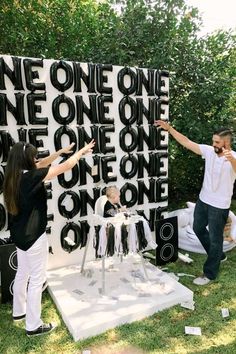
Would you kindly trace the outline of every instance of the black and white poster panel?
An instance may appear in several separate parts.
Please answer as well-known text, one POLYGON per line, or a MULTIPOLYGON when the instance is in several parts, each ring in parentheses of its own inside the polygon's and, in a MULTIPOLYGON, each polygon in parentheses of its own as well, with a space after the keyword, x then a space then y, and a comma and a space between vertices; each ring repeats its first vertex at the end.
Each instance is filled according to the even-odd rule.
MULTIPOLYGON (((130 209, 146 216, 154 232, 155 220, 163 218, 167 210, 168 188, 168 134, 153 125, 155 119, 167 120, 169 115, 169 77, 168 72, 155 69, 147 69, 88 63, 74 62, 2 55, 0 59, 0 183, 2 184, 8 153, 12 145, 20 140, 34 144, 38 149, 41 158, 75 141, 75 149, 81 148, 93 138, 97 142, 93 154, 83 157, 73 169, 46 184, 48 196, 48 224, 47 231, 52 253, 49 258, 49 269, 77 263, 82 259, 83 253, 96 199, 102 195, 106 186, 115 185, 119 187, 121 192, 121 203, 130 209), (63 240, 68 235, 76 244, 68 248, 63 240)), ((0 201, 0 226, 1 238, 9 237, 7 218, 1 188, 0 201)), ((87 259, 94 259, 94 253, 92 249, 87 259)), ((55 163, 62 162, 65 156, 61 156, 55 163)))
POLYGON ((157 244, 156 253, 156 265, 163 265, 171 262, 175 262, 178 258, 178 225, 177 216, 171 217, 155 221, 156 242, 157 244))

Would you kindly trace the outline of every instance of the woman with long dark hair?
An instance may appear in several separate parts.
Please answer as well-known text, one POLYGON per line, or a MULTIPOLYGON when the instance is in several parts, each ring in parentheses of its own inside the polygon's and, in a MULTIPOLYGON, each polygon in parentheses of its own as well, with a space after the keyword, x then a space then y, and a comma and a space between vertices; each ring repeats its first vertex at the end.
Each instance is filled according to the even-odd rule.
POLYGON ((26 334, 29 336, 40 335, 51 331, 56 327, 51 323, 45 325, 41 319, 41 307, 42 287, 46 277, 46 270, 48 250, 48 246, 46 233, 47 215, 47 204, 46 191, 44 185, 44 181, 49 180, 71 169, 75 166, 82 155, 92 152, 95 142, 91 141, 90 143, 75 153, 64 162, 60 164, 49 166, 53 161, 63 153, 71 154, 74 143, 39 161, 36 161, 37 149, 32 145, 27 143, 21 142, 15 144, 9 153, 4 180, 3 191, 5 204, 9 215, 9 223, 10 233, 17 250, 17 257, 18 265, 13 288, 13 321, 26 320, 26 334))

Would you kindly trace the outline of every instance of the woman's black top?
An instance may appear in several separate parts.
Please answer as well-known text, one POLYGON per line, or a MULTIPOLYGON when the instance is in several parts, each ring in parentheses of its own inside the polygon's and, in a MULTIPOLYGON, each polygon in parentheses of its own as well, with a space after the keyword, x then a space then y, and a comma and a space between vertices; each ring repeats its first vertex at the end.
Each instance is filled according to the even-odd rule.
POLYGON ((47 196, 43 181, 48 172, 49 168, 33 169, 22 173, 19 192, 19 213, 16 215, 10 215, 9 220, 9 225, 11 236, 16 246, 17 247, 25 251, 29 249, 45 231, 47 223, 47 196))

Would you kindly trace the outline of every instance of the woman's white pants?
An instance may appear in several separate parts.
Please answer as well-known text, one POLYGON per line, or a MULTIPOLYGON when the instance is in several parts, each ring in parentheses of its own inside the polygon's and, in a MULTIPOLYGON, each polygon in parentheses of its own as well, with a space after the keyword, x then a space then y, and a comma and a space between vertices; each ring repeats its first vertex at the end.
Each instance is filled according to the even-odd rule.
POLYGON ((46 232, 26 251, 23 251, 17 247, 17 259, 18 265, 13 287, 13 316, 20 316, 26 313, 26 330, 31 331, 36 329, 43 323, 41 319, 41 309, 42 287, 46 279, 46 272, 48 253, 48 242, 46 232))

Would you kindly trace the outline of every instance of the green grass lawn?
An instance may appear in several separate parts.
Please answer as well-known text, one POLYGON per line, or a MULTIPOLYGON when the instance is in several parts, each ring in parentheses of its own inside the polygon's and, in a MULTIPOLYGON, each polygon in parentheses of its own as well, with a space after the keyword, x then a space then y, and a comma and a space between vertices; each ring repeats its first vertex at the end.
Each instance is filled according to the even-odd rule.
MULTIPOLYGON (((110 330, 101 335, 78 342, 74 342, 48 293, 43 293, 42 310, 42 317, 45 322, 53 321, 58 323, 58 328, 50 334, 40 337, 29 338, 25 335, 24 324, 13 324, 11 314, 12 309, 11 304, 1 304, 0 309, 0 354, 41 353, 47 354, 49 353, 78 354, 87 349, 91 350, 91 354, 139 354, 143 353, 184 354, 232 354, 236 353, 236 288, 235 284, 236 276, 236 248, 227 253, 228 260, 221 265, 220 273, 217 280, 204 287, 193 285, 191 277, 181 277, 179 281, 194 292, 195 309, 194 311, 183 308, 179 305, 157 313, 148 318, 118 327, 110 330), (202 336, 184 335, 184 326, 194 326, 201 327, 202 336), (231 315, 226 319, 222 319, 221 308, 228 308, 231 315)), ((185 273, 198 276, 201 272, 205 256, 197 254, 189 253, 194 262, 190 264, 183 263, 179 259, 176 263, 168 264, 168 272, 185 273)))

